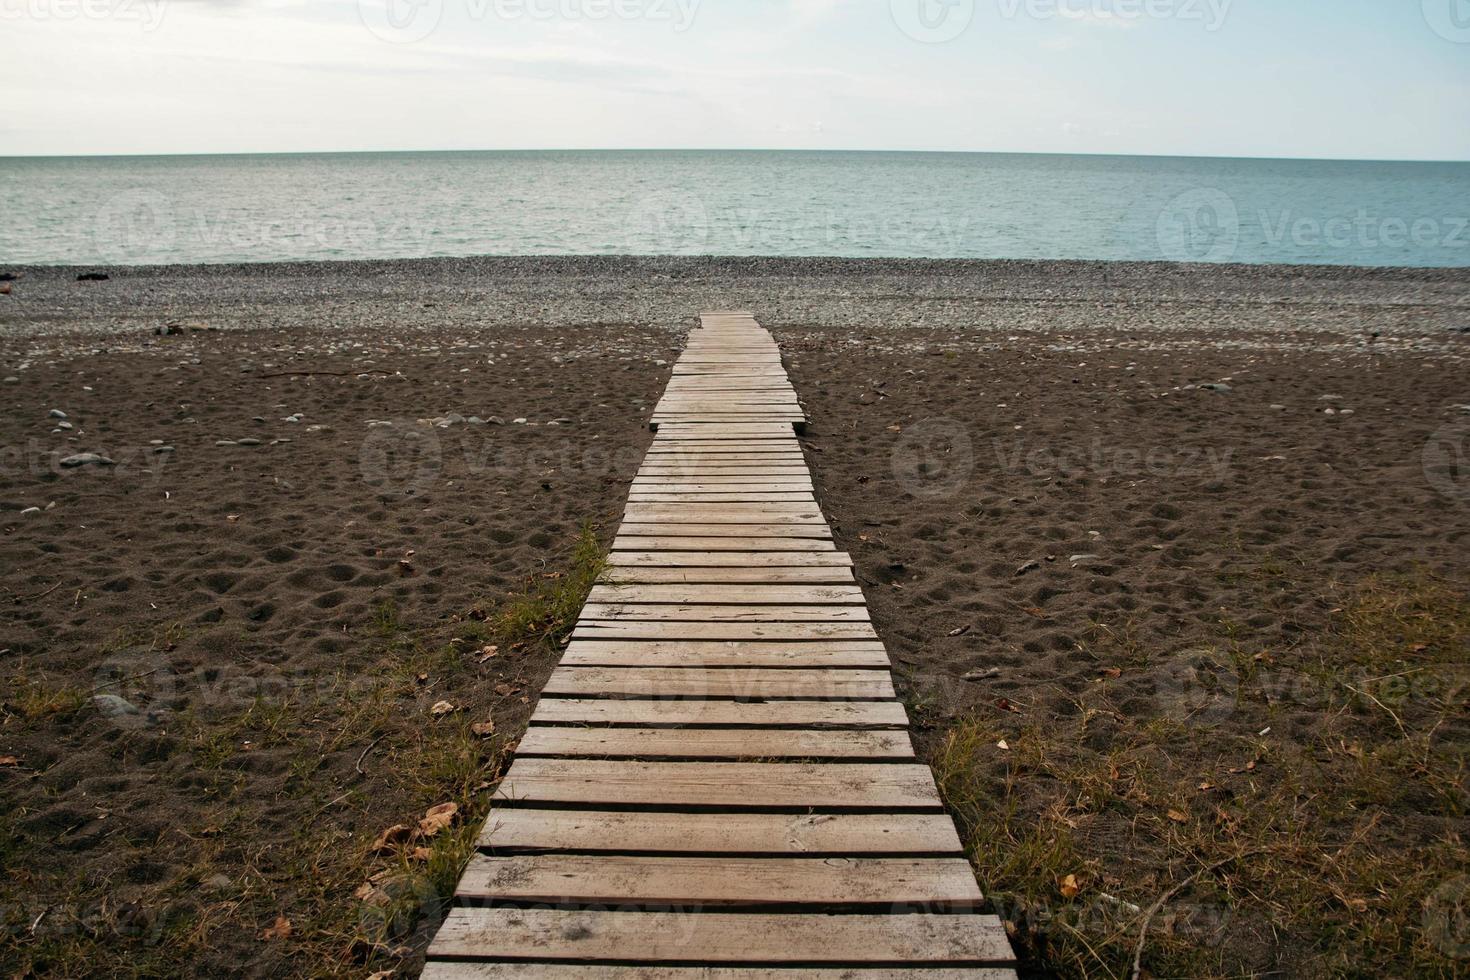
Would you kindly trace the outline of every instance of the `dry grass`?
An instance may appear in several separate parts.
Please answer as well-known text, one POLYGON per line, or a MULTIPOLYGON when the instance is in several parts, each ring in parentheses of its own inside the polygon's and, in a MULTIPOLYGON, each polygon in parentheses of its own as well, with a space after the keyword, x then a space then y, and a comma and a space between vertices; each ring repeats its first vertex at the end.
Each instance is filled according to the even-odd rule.
MULTIPOLYGON (((488 739, 470 730, 502 698, 529 712, 520 698, 496 693, 498 670, 515 682, 522 664, 544 661, 574 620, 603 562, 596 537, 589 528, 579 537, 565 571, 540 577, 533 588, 450 624, 410 625, 390 602, 378 606, 360 634, 372 648, 368 666, 239 703, 179 709, 163 728, 147 725, 118 731, 114 752, 120 771, 167 757, 166 791, 189 799, 170 826, 110 829, 101 849, 68 855, 65 833, 26 831, 8 805, 0 815, 0 974, 7 976, 153 976, 244 971, 310 976, 363 976, 376 971, 414 972, 447 907, 519 731, 510 723, 488 739), (395 846, 376 851, 374 838, 395 823, 415 828, 428 809, 450 801, 459 807, 454 823, 433 836, 410 836, 395 846), (489 642, 523 647, 519 655, 482 662, 476 654, 489 642), (267 933, 281 916, 290 922, 290 936, 274 939, 267 933), (461 709, 437 718, 428 709, 442 698, 461 709), (269 758, 271 777, 261 782, 259 764, 269 758)), ((91 692, 63 685, 31 669, 11 679, 0 720, 12 733, 30 729, 62 739, 91 692)))
MULTIPOLYGON (((1470 661, 1470 605, 1460 590, 1421 574, 1370 579, 1336 597, 1333 627, 1292 651, 1233 657, 1228 636, 1221 643, 1234 705, 1204 722, 1167 713, 1145 716, 1117 711, 1110 680, 1077 701, 1075 715, 1054 721, 1011 724, 976 716, 954 725, 931 758, 945 801, 957 818, 977 873, 1029 964, 1062 977, 1128 977, 1147 911, 1166 896, 1149 924, 1141 958, 1145 976, 1449 977, 1462 975, 1470 952, 1463 905, 1470 897, 1470 851, 1462 836, 1467 826, 1466 664, 1470 661), (1301 733, 1297 738, 1269 737, 1273 727, 1301 733)), ((1149 656, 1118 631, 1103 636, 1129 664, 1147 664, 1149 656)))

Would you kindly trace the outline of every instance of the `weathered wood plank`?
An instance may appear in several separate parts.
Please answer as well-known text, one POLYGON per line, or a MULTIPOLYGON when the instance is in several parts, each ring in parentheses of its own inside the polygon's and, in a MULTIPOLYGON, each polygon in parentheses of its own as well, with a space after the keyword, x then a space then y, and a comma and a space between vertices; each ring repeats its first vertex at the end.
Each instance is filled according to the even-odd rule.
POLYGON ((668 538, 684 539, 691 538, 739 538, 753 541, 762 538, 816 541, 830 541, 832 530, 824 523, 729 523, 625 522, 619 527, 618 537, 668 538))
POLYGON ((687 523, 668 522, 652 523, 625 522, 619 529, 619 536, 664 537, 778 537, 817 540, 829 540, 832 532, 826 523, 687 523))
POLYGON ((553 810, 513 807, 493 810, 478 841, 480 847, 495 849, 532 849, 584 851, 779 854, 849 854, 960 853, 961 846, 951 818, 943 814, 800 814, 553 810))
POLYGON ((827 539, 757 535, 723 537, 719 536, 648 536, 619 534, 613 544, 613 551, 642 552, 697 552, 730 551, 747 553, 756 552, 832 552, 836 550, 832 541, 827 539))
POLYGON ((496 857, 477 853, 469 862, 455 895, 461 900, 509 900, 544 904, 749 906, 783 904, 833 905, 877 903, 944 906, 954 909, 972 909, 983 900, 970 867, 963 858, 845 858, 696 856, 534 855, 496 857))
POLYGON ((679 568, 623 566, 608 566, 599 580, 618 588, 638 584, 853 584, 855 580, 850 569, 842 566, 784 567, 731 567, 679 568))
POLYGON ((1015 971, 1002 968, 888 967, 847 967, 813 968, 769 966, 749 967, 674 966, 666 967, 603 965, 589 966, 576 964, 524 962, 498 963, 450 961, 429 961, 420 976, 424 980, 1018 980, 1015 971))
POLYGON ((684 640, 652 642, 592 641, 577 640, 568 645, 560 666, 574 666, 750 668, 846 668, 861 669, 888 668, 889 660, 883 645, 874 641, 823 641, 800 643, 730 642, 684 640))
POLYGON ((658 701, 605 699, 562 699, 545 697, 538 704, 531 721, 538 724, 628 725, 642 726, 663 725, 739 725, 757 727, 780 726, 802 728, 890 728, 907 726, 908 720, 902 704, 895 701, 791 701, 750 704, 729 701, 687 700, 658 701))
POLYGON ((486 957, 578 960, 617 963, 835 963, 1007 965, 1013 959, 1003 928, 996 916, 918 913, 902 915, 794 915, 743 913, 706 914, 501 908, 453 908, 429 949, 429 957, 486 957))
POLYGON ((815 502, 811 491, 772 492, 755 492, 749 491, 733 493, 705 492, 685 492, 673 493, 641 492, 636 489, 629 494, 628 501, 632 503, 688 503, 693 502, 722 503, 787 502, 794 503, 815 502))
POLYGON ((658 698, 722 697, 729 698, 891 698, 896 697, 888 671, 835 668, 801 669, 735 668, 731 669, 586 667, 561 666, 556 668, 544 689, 546 696, 612 696, 658 698))
POLYGON ((500 800, 592 804, 700 806, 726 806, 744 809, 799 808, 835 808, 879 810, 940 809, 931 771, 925 766, 900 763, 660 762, 517 758, 494 795, 500 800))
POLYGON ((623 525, 656 526, 781 526, 784 532, 790 525, 801 526, 805 535, 812 527, 830 535, 830 529, 814 504, 707 504, 697 503, 647 504, 631 503, 626 506, 623 525))
POLYGON ((650 640, 689 639, 694 640, 767 640, 794 641, 848 639, 877 639, 870 622, 700 622, 678 621, 583 620, 574 626, 573 639, 611 640, 617 639, 650 640))
POLYGON ((855 585, 782 585, 761 583, 738 585, 596 585, 590 590, 588 602, 605 603, 746 604, 861 604, 865 601, 861 589, 855 585))
POLYGON ((852 563, 849 554, 835 550, 813 549, 804 552, 794 551, 701 551, 694 549, 679 551, 651 551, 619 546, 615 543, 613 552, 608 555, 609 567, 681 567, 685 568, 850 567, 852 563))
POLYGON ((836 605, 688 605, 589 602, 583 608, 582 619, 586 621, 619 621, 623 620, 649 622, 676 621, 707 623, 739 622, 746 623, 865 623, 871 619, 866 606, 836 605))
POLYGON ((531 726, 517 747, 517 756, 608 756, 650 759, 706 758, 735 760, 776 759, 913 759, 913 750, 906 731, 871 730, 867 731, 760 729, 690 729, 580 728, 531 726))

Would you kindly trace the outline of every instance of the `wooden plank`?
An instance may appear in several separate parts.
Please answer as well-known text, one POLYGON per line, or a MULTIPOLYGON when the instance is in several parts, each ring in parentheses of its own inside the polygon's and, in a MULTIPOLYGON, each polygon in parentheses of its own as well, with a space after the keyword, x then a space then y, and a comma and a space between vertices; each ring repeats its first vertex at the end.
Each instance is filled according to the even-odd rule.
POLYGON ((674 725, 687 726, 741 725, 751 727, 784 727, 890 728, 907 726, 908 720, 902 704, 895 701, 790 701, 749 704, 729 701, 683 700, 660 701, 604 699, 564 699, 542 697, 531 720, 536 724, 674 725))
POLYGON ((805 460, 799 449, 792 448, 777 450, 750 450, 720 452, 709 450, 673 450, 645 456, 645 463, 654 464, 713 462, 736 463, 762 463, 775 462, 790 465, 805 465, 805 460))
POLYGON ((620 566, 608 566, 598 580, 620 588, 637 584, 850 584, 855 581, 850 568, 839 566, 787 567, 731 567, 683 568, 620 566))
POLYGON ((695 585, 597 585, 590 590, 588 602, 703 604, 861 604, 865 601, 861 589, 854 585, 780 585, 763 584, 695 585))
POLYGON ((550 810, 516 807, 493 810, 477 843, 481 848, 627 852, 786 854, 851 854, 958 853, 962 850, 952 820, 945 814, 808 814, 550 810))
POLYGON ((836 550, 832 541, 826 539, 764 536, 660 536, 656 537, 620 534, 614 541, 612 550, 631 552, 701 552, 730 551, 746 553, 757 552, 832 552, 836 550))
POLYGON ((547 695, 572 697, 601 696, 656 698, 891 698, 896 697, 888 671, 832 668, 802 669, 734 668, 724 669, 674 668, 573 667, 562 666, 555 669, 542 692, 547 695))
POLYGON ((940 804, 928 766, 899 763, 665 762, 534 758, 517 758, 494 795, 499 800, 591 804, 727 807, 744 809, 823 808, 881 810, 940 809, 940 804))
POLYGON ((690 482, 714 482, 708 478, 727 477, 740 477, 739 482, 777 482, 810 479, 810 475, 805 465, 749 464, 735 464, 729 465, 705 463, 689 465, 675 463, 667 465, 644 466, 635 474, 638 479, 654 477, 674 477, 690 482))
POLYGON ((577 666, 749 668, 843 668, 866 669, 889 667, 889 660, 882 644, 874 641, 828 641, 800 643, 728 642, 684 640, 656 642, 574 641, 568 647, 561 661, 561 666, 577 666))
POLYGON ((631 621, 658 622, 677 621, 699 623, 867 623, 871 618, 866 606, 822 605, 768 605, 702 605, 599 603, 588 602, 584 607, 581 618, 585 621, 631 621))
POLYGON ((817 504, 713 504, 693 502, 663 505, 629 504, 625 507, 624 523, 732 524, 738 523, 755 524, 791 523, 827 525, 817 504))
POLYGON ((734 525, 775 526, 797 525, 817 528, 830 535, 830 529, 814 504, 709 504, 705 503, 641 504, 631 503, 626 506, 623 521, 624 525, 730 526, 734 525))
POLYGON ((619 527, 619 536, 650 537, 737 537, 741 538, 776 537, 816 540, 829 540, 832 532, 826 523, 763 523, 759 524, 735 523, 679 523, 672 520, 655 523, 625 523, 619 527))
POLYGON ((681 621, 586 620, 575 624, 573 639, 612 640, 668 640, 679 639, 702 640, 758 640, 793 641, 847 639, 876 639, 876 634, 869 622, 699 622, 681 621))
POLYGON ((531 726, 517 747, 517 756, 608 756, 653 759, 669 758, 776 759, 913 759, 913 750, 906 731, 877 730, 859 731, 765 729, 580 728, 531 726))
POLYGON ((461 901, 518 901, 542 904, 750 906, 769 905, 858 905, 878 903, 972 909, 983 900, 969 864, 961 857, 908 858, 774 857, 693 856, 549 855, 493 856, 477 854, 470 859, 455 895, 461 901))
POLYGON ((848 967, 816 968, 769 966, 749 967, 674 966, 662 967, 615 965, 588 965, 520 961, 504 963, 449 961, 429 961, 420 976, 424 980, 1018 980, 1013 970, 998 968, 893 967, 860 968, 848 967))
POLYGON ((856 915, 584 911, 531 908, 452 908, 429 950, 428 956, 460 958, 493 955, 500 958, 581 960, 614 963, 836 963, 1005 965, 1013 957, 999 919, 990 915, 952 914, 856 915))
POLYGON ((715 440, 746 440, 753 438, 788 435, 793 431, 788 423, 713 423, 709 424, 683 423, 670 423, 660 427, 660 433, 673 437, 697 436, 702 439, 715 440))
POLYGON ((753 489, 768 491, 799 489, 810 492, 814 486, 809 476, 795 477, 789 475, 773 476, 753 476, 722 474, 714 476, 694 476, 671 474, 636 474, 631 482, 631 489, 647 488, 652 489, 667 487, 695 487, 722 492, 735 492, 741 489, 753 489))
POLYGON ((655 551, 621 548, 615 542, 613 551, 608 556, 609 568, 630 567, 684 567, 688 568, 781 567, 850 567, 852 563, 848 553, 829 550, 740 552, 687 550, 683 551, 655 551))
POLYGON ((687 503, 692 502, 715 503, 766 502, 815 502, 811 491, 771 492, 760 492, 748 491, 732 493, 708 492, 686 492, 672 493, 642 492, 636 489, 628 497, 629 503, 687 503))

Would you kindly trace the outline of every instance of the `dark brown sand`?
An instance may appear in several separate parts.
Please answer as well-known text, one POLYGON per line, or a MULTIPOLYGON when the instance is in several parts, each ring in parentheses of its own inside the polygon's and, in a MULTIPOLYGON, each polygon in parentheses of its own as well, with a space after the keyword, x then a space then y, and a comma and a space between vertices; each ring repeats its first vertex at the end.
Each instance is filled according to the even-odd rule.
POLYGON ((32 364, 4 390, 3 444, 13 451, 0 478, 0 675, 5 709, 0 728, 0 792, 4 797, 3 973, 132 970, 199 975, 364 972, 352 935, 367 844, 389 825, 415 822, 429 806, 469 794, 462 782, 517 736, 556 657, 551 649, 507 650, 481 666, 472 642, 449 671, 433 655, 533 577, 561 573, 583 522, 593 522, 606 543, 648 436, 642 424, 664 384, 677 339, 662 331, 509 328, 402 349, 394 338, 249 332, 168 338, 148 352, 60 358, 32 364), (445 766, 444 740, 490 718, 502 734, 460 769, 445 766), (117 465, 62 468, 56 454, 103 453, 117 465), (420 425, 451 412, 504 419, 504 424, 420 425), (279 914, 294 922, 293 940, 260 940, 279 914), (124 698, 133 712, 109 719, 94 694, 124 698), (52 408, 66 412, 71 433, 53 433, 52 408), (436 721, 430 708, 443 700, 459 710, 436 721), (337 374, 279 376, 289 369, 337 374))
MULTIPOLYGON (((977 819, 995 824, 1008 804, 1019 837, 1065 858, 987 879, 1031 957, 1065 932, 1039 918, 1053 912, 1097 946, 1122 945, 1105 926, 1131 923, 1120 902, 1142 907, 1199 867, 1263 845, 1273 849, 1214 881, 1169 905, 1204 910, 1200 939, 1211 976, 1452 976, 1467 947, 1457 938, 1468 832, 1465 767, 1470 736, 1470 374, 1463 359, 1379 354, 1368 344, 1340 351, 1320 338, 1176 337, 1170 345, 1101 337, 996 338, 955 331, 853 335, 833 330, 785 329, 777 332, 814 425, 807 441, 820 497, 841 546, 852 553, 877 627, 895 661, 923 754, 943 757, 946 733, 963 719, 984 735, 976 778, 994 795, 977 819), (1452 600, 1420 604, 1427 582, 1442 583, 1452 600), (1072 872, 1085 892, 1072 901, 1056 888, 1072 872), (1042 886, 1037 906, 1019 898, 1028 877, 1042 886)), ((1106 975, 1101 960, 1084 953, 1085 975, 1106 975)))
MULTIPOLYGON (((1372 707, 1340 717, 1302 665, 1371 576, 1421 571, 1465 583, 1470 476, 1442 451, 1463 435, 1468 385, 1465 275, 1446 271, 1211 270, 1093 265, 730 261, 492 260, 468 262, 116 271, 111 282, 78 284, 69 270, 28 270, 1 307, 0 482, 0 972, 351 975, 418 964, 432 917, 395 930, 388 948, 363 948, 364 878, 397 871, 411 893, 446 868, 370 853, 374 837, 446 800, 472 810, 520 732, 557 651, 535 644, 478 662, 486 616, 534 582, 564 573, 584 521, 606 542, 648 437, 643 425, 699 308, 749 308, 777 332, 813 421, 810 460, 841 546, 851 551, 929 753, 953 720, 977 716, 1019 745, 1038 724, 1105 754, 1128 726, 1165 719, 1157 749, 1171 778, 1228 786, 1236 809, 1258 799, 1235 769, 1258 757, 1278 768, 1315 752, 1329 774, 1347 764, 1323 747, 1389 721, 1372 707), (1198 685, 1201 651, 1271 655, 1262 681, 1275 695, 1218 701, 1198 685), (90 450, 115 464, 61 468, 59 458, 90 450), (225 328, 159 337, 152 330, 169 322, 225 328), (481 742, 468 727, 493 718, 498 734, 481 742), (433 423, 453 413, 505 423, 433 423), (1225 381, 1228 393, 1185 387, 1225 381)), ((1153 897, 1175 879, 1169 853, 1120 810, 1080 822, 1093 888, 1153 897)), ((1369 812, 1385 849, 1413 849, 1468 828, 1409 794, 1369 812)), ((1251 916, 1234 919, 1241 970, 1293 969, 1309 940, 1251 916)), ((1463 711, 1434 737, 1464 752, 1463 711)), ((1049 786, 1027 776, 1016 793, 1024 809, 1049 786)), ((1339 837, 1362 827, 1355 812, 1331 826, 1339 837)))

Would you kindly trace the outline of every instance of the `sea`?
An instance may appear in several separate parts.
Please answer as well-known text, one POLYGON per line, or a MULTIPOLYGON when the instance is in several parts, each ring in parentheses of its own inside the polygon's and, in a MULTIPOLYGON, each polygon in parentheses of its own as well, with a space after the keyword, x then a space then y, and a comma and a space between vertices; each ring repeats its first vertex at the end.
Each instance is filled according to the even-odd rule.
POLYGON ((633 254, 1129 260, 1424 267, 1470 267, 1470 162, 1401 162, 902 152, 704 151, 501 151, 88 157, 0 157, 0 263, 84 265, 263 262, 494 255, 633 254))

